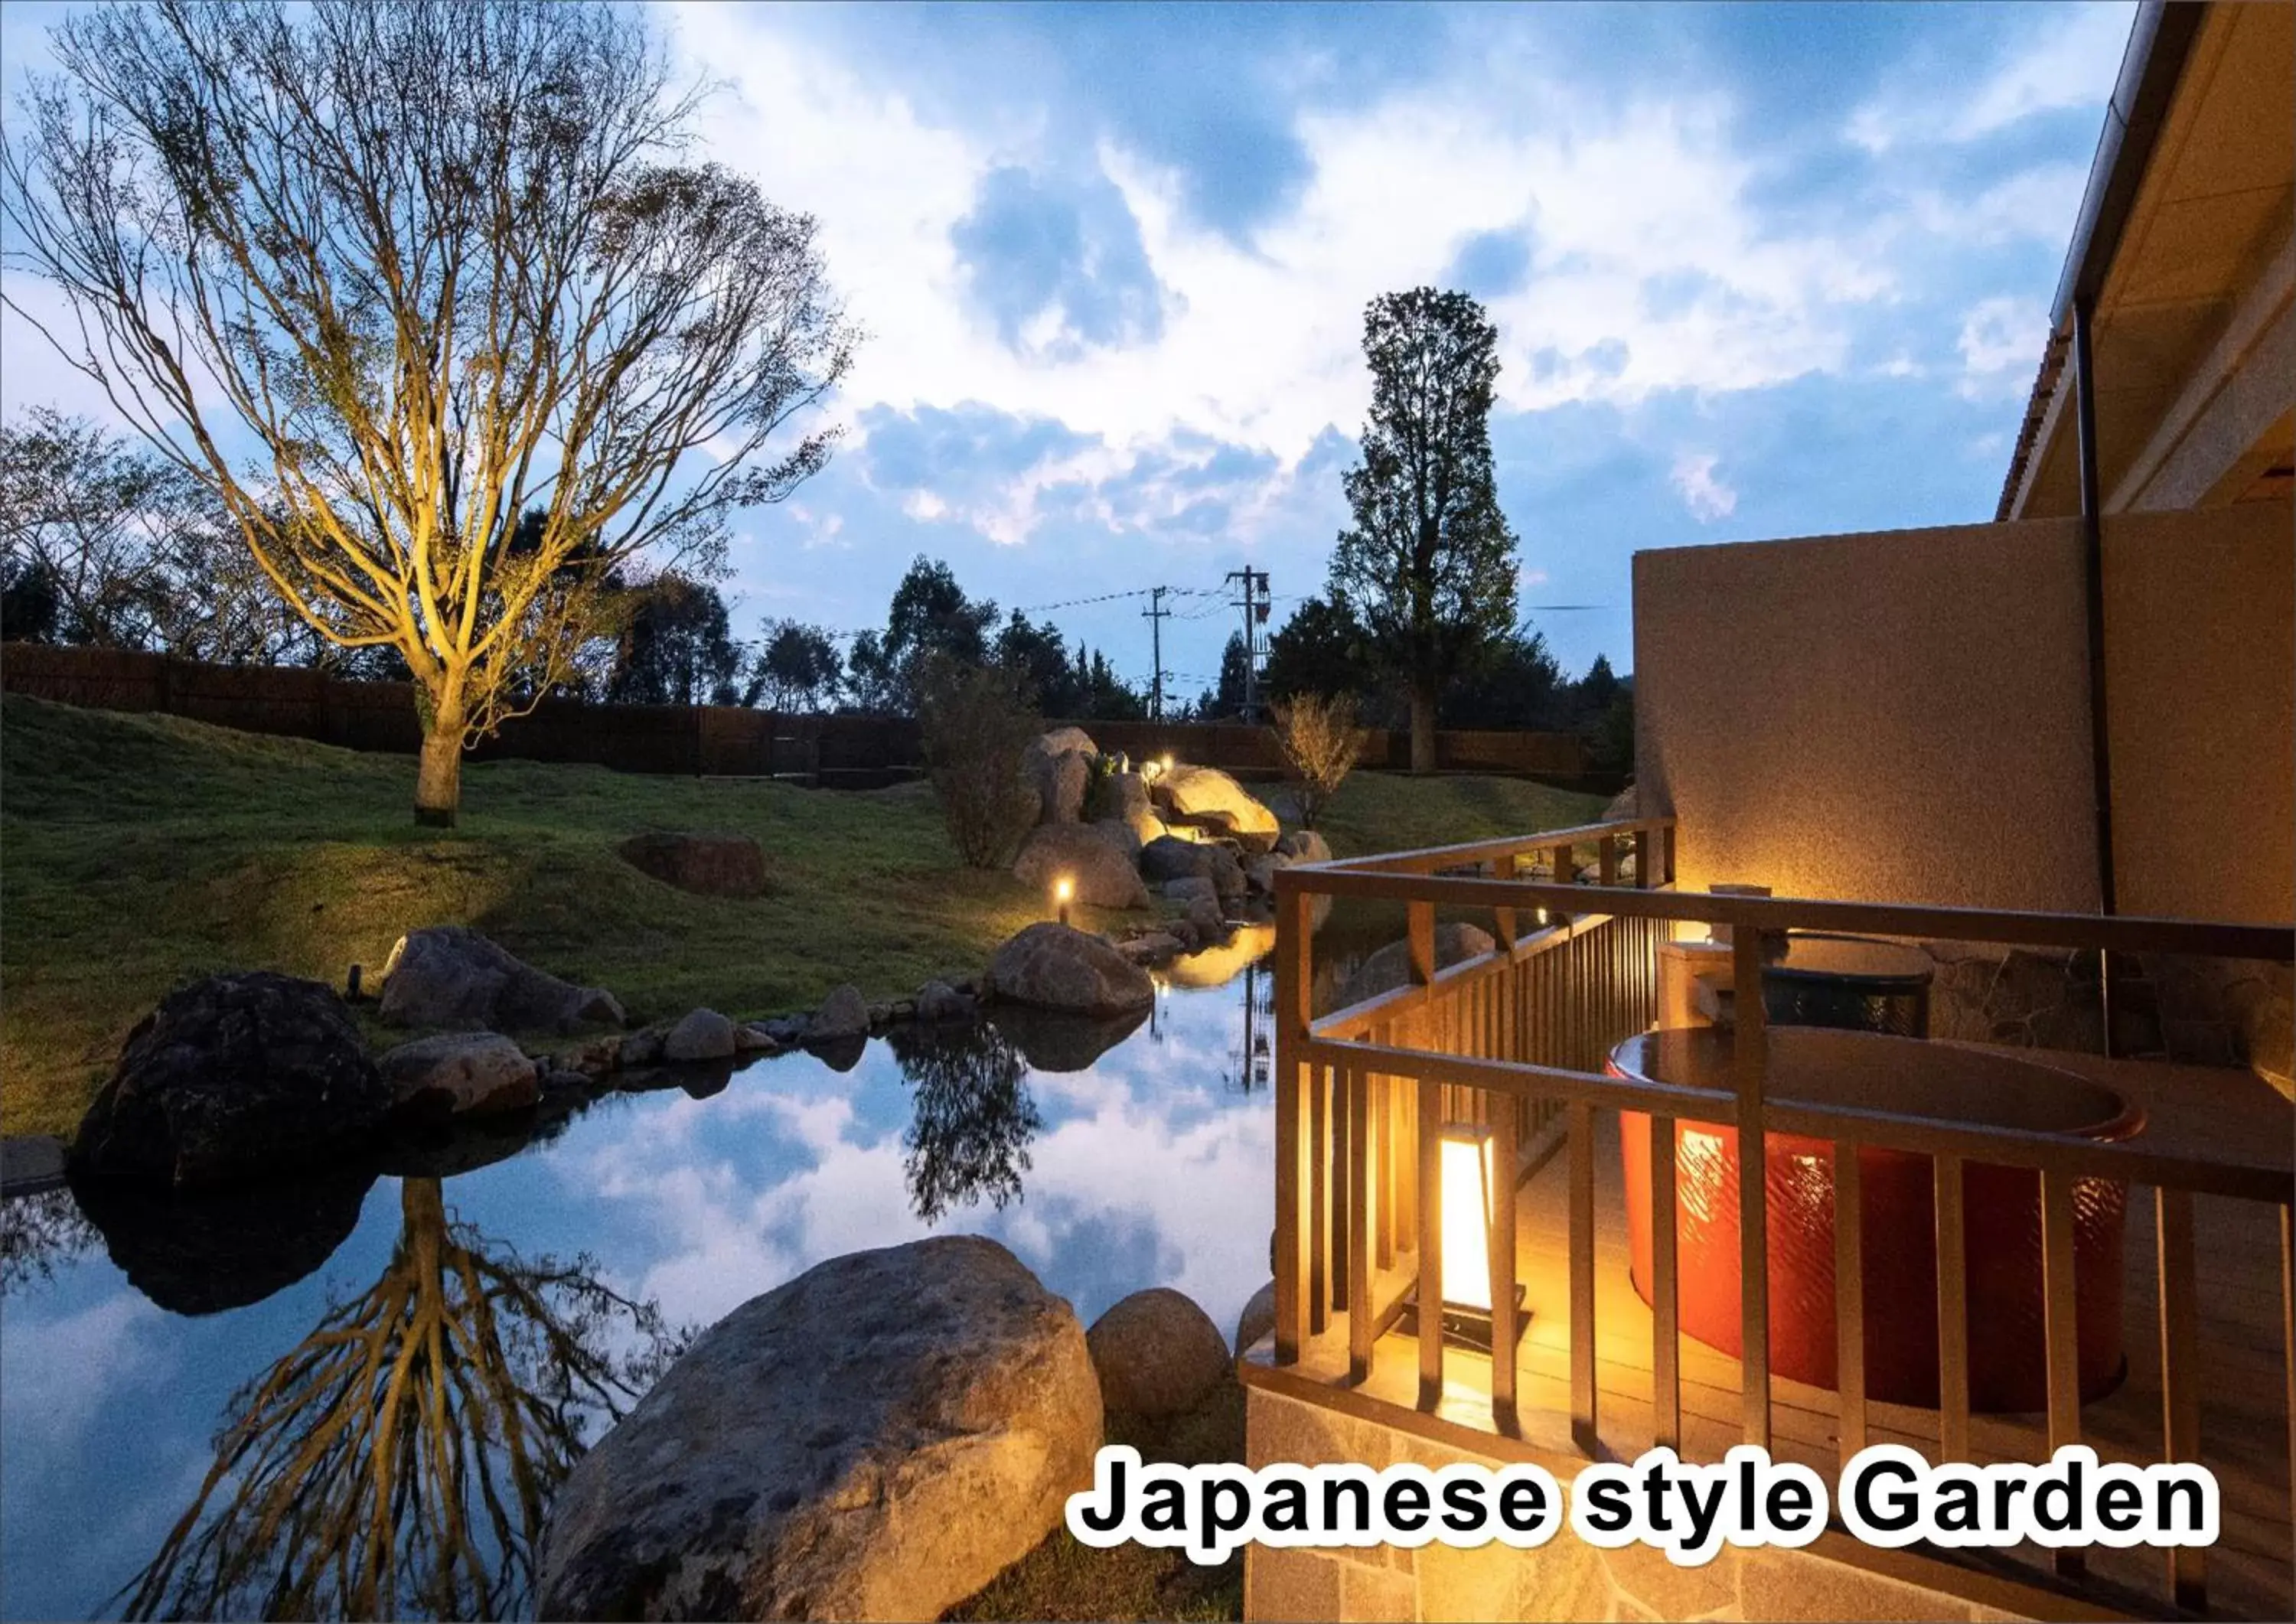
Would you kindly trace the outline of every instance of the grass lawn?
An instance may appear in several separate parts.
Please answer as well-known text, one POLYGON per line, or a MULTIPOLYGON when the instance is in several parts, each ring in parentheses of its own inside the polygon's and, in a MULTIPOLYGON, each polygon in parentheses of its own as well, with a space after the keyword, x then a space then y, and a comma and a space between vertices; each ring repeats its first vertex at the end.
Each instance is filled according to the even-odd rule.
MULTIPOLYGON (((224 969, 271 967, 340 984, 352 962, 377 972, 399 934, 424 924, 467 923, 554 973, 612 989, 639 1023, 706 1004, 739 1018, 808 1007, 847 980, 873 999, 906 996, 929 977, 977 972, 999 940, 1046 913, 1046 902, 1004 874, 967 871, 955 861, 929 791, 816 791, 768 783, 617 774, 596 767, 495 761, 465 768, 462 827, 447 833, 413 825, 414 761, 235 732, 168 717, 85 710, 12 695, 0 707, 0 1128, 70 1134, 134 1023, 180 980, 224 969), (614 855, 617 842, 646 828, 726 830, 754 835, 767 853, 771 894, 746 900, 695 898, 642 874, 614 855)), ((1358 775, 1332 804, 1324 824, 1341 856, 1554 826, 1592 818, 1601 801, 1513 779, 1358 775)), ((1082 909, 1078 923, 1111 923, 1082 909)))

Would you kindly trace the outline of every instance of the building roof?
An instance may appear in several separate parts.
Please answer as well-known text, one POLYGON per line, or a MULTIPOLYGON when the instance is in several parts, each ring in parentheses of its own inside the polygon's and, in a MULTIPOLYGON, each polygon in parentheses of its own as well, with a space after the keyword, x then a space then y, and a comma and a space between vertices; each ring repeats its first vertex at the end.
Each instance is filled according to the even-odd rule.
MULTIPOLYGON (((2146 0, 2134 23, 2054 303, 2051 326, 2000 497, 1997 518, 2045 517, 2079 512, 2078 451, 2070 350, 2075 302, 2090 305, 2101 486, 2107 513, 2128 507, 2178 439, 2285 310, 2292 210, 2296 212, 2296 7, 2146 0)), ((2211 501, 2285 494, 2296 426, 2285 410, 2234 459, 2211 501)))

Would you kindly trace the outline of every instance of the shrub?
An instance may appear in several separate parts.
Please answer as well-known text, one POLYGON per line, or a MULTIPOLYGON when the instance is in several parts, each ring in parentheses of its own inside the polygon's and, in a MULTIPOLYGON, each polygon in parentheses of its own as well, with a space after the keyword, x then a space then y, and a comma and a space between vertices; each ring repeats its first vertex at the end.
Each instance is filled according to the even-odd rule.
POLYGON ((1034 819, 1031 792, 1021 782, 1026 749, 1042 730, 1042 720, 1024 701, 1019 676, 1004 666, 967 664, 941 654, 921 661, 914 679, 926 772, 939 800, 952 841, 964 863, 977 868, 996 868, 1007 861, 1034 819))
POLYGON ((1294 782, 1300 824, 1310 829, 1355 765, 1365 742, 1365 734, 1357 726, 1353 697, 1300 694, 1286 703, 1271 706, 1272 733, 1294 782))

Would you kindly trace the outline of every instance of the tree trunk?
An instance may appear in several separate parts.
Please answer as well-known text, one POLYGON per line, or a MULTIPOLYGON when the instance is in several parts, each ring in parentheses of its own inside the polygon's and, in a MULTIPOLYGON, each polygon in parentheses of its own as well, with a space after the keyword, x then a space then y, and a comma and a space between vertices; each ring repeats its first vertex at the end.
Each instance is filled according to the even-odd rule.
POLYGON ((451 828, 456 824, 464 726, 458 709, 452 713, 431 712, 426 718, 427 724, 421 748, 414 811, 417 824, 451 828))
POLYGON ((1410 703, 1411 748, 1411 772, 1414 775, 1432 775, 1437 769, 1436 734, 1437 719, 1437 683, 1431 677, 1414 677, 1411 683, 1410 703))

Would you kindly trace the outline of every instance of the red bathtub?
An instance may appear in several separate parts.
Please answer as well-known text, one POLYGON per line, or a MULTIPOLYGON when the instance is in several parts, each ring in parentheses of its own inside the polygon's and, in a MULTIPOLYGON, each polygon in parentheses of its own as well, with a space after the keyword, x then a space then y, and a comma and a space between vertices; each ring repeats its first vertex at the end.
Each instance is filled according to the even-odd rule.
MULTIPOLYGON (((1770 1097, 2109 1140, 2127 1138, 2143 1128, 2143 1113, 2110 1089, 2056 1068, 1981 1051, 1864 1032, 1775 1027, 1768 1030, 1767 1088, 1770 1097)), ((2033 1411, 2046 1406, 2038 1177, 2030 1170, 1968 1164, 1964 1192, 1971 1407, 1979 1411, 2033 1411)), ((1859 1152, 1867 1393, 1874 1399, 1927 1407, 1939 1403, 1936 1254, 1931 1161, 1927 1156, 1866 1147, 1859 1152)), ((1772 1371, 1828 1390, 1837 1383, 1831 1143, 1772 1133, 1766 1146, 1772 1371)), ((1679 1324, 1688 1335, 1734 1357, 1741 1351, 1737 1136, 1728 1128, 1677 1122, 1679 1324)), ((2122 1376, 2121 1303, 2126 1185, 2083 1177, 2073 1187, 2079 1379, 2084 1401, 2111 1391, 2122 1376)), ((1617 1046, 1609 1062, 1613 1075, 1702 1087, 1731 1087, 1731 1032, 1702 1027, 1640 1035, 1617 1046)), ((1650 1117, 1622 1111, 1621 1138, 1634 1286, 1646 1302, 1651 1295, 1650 1117)))

